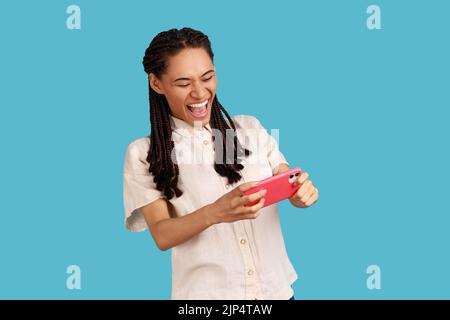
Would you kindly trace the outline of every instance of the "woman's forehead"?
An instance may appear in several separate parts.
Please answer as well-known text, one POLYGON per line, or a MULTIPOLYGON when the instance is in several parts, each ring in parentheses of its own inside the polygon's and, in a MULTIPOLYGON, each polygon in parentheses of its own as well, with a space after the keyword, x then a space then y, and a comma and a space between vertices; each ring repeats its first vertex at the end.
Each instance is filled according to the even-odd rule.
POLYGON ((201 76, 205 72, 211 69, 214 69, 214 66, 209 56, 206 51, 202 48, 196 48, 194 49, 190 48, 188 49, 184 49, 176 55, 169 58, 168 63, 167 72, 170 76, 175 77, 196 77, 201 76))

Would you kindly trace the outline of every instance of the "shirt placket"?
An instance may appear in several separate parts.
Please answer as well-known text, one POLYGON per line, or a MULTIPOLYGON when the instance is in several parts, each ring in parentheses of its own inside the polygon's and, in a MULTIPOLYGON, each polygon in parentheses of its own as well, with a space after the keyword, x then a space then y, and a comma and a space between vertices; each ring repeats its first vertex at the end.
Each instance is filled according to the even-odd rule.
MULTIPOLYGON (((258 299, 263 299, 260 285, 259 276, 256 267, 255 259, 252 253, 251 244, 252 232, 250 227, 246 227, 245 220, 240 220, 233 223, 234 230, 243 259, 244 264, 245 290, 245 299, 249 300, 258 299)), ((212 135, 204 127, 203 130, 197 130, 196 136, 198 142, 202 143, 203 159, 214 162, 214 155, 212 143, 212 135)), ((237 185, 228 183, 226 178, 224 176, 223 180, 225 187, 225 191, 229 192, 237 185)), ((245 181, 244 177, 241 178, 245 181)))
POLYGON ((241 220, 234 223, 234 229, 239 243, 239 247, 243 258, 245 269, 245 299, 251 300, 256 299, 262 299, 259 281, 259 277, 257 271, 254 258, 252 254, 249 240, 249 236, 250 236, 245 227, 243 220, 241 220))
MULTIPOLYGON (((234 230, 243 259, 245 271, 245 299, 250 300, 259 299, 257 300, 263 299, 260 286, 259 280, 259 276, 257 272, 254 256, 253 256, 250 244, 250 239, 253 235, 251 233, 251 228, 245 228, 245 220, 240 220, 233 223, 234 230)), ((231 191, 234 187, 234 185, 226 183, 225 186, 226 192, 231 191)), ((245 181, 244 177, 241 178, 245 181)))
POLYGON ((196 140, 199 144, 200 155, 198 155, 202 158, 198 160, 200 160, 202 164, 209 164, 214 162, 213 147, 212 148, 211 137, 212 137, 207 128, 202 128, 194 130, 194 136, 196 140))

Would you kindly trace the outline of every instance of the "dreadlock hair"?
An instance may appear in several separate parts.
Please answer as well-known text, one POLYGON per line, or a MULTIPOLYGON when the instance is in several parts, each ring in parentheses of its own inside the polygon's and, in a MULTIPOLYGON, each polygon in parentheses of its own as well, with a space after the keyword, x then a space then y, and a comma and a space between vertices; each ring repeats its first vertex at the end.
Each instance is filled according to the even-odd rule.
MULTIPOLYGON (((183 193, 178 187, 179 168, 177 163, 173 163, 171 156, 174 145, 172 138, 172 130, 169 117, 170 109, 165 95, 159 94, 151 88, 148 80, 151 130, 150 139, 150 147, 146 159, 149 164, 149 171, 154 177, 154 182, 158 190, 163 192, 164 196, 170 200, 173 196, 180 197, 183 193)), ((186 48, 204 48, 213 62, 214 57, 208 37, 200 31, 185 27, 179 30, 175 28, 160 33, 155 36, 146 50, 143 59, 144 69, 148 76, 152 72, 158 79, 165 72, 168 65, 168 59, 186 48)), ((214 170, 220 175, 227 178, 230 184, 238 182, 242 177, 239 171, 245 167, 240 162, 243 153, 247 156, 252 152, 241 146, 237 138, 235 125, 228 113, 220 103, 216 95, 212 102, 210 122, 211 128, 219 130, 222 135, 223 139, 214 139, 214 150, 228 150, 221 153, 215 152, 214 170), (232 141, 233 157, 232 161, 226 156, 231 148, 231 141, 227 141, 227 133, 233 129, 232 141), (229 124, 225 121, 222 111, 228 120, 229 124), (222 146, 217 145, 222 142, 222 146)))

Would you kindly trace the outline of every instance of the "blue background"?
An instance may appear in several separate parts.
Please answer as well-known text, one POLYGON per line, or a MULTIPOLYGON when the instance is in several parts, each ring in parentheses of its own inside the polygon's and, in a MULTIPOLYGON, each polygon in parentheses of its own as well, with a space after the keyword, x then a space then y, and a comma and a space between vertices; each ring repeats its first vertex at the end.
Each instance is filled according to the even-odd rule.
POLYGON ((450 3, 446 1, 312 1, 180 1, 174 2, 152 1, 39 1, 2 2, 0 17, 1 47, 0 54, 1 106, 0 129, 1 149, 0 298, 48 299, 169 299, 171 287, 170 251, 159 252, 148 232, 131 234, 124 229, 122 182, 123 162, 127 143, 149 133, 148 95, 146 77, 141 63, 145 48, 158 32, 174 27, 190 26, 206 33, 212 42, 218 79, 218 98, 231 114, 250 114, 256 116, 267 129, 280 128, 280 148, 292 165, 307 170, 320 191, 320 201, 309 209, 295 209, 287 201, 278 205, 288 253, 299 275, 294 287, 296 299, 339 299, 450 298, 449 209, 447 199, 449 175, 449 25, 450 3), (72 264, 81 266, 82 290, 67 290, 66 285, 66 267, 72 264), (371 3, 381 6, 382 30, 368 30, 366 9, 371 3), (71 3, 81 7, 81 30, 68 30, 66 9, 71 3), (368 290, 366 268, 373 263, 381 268, 381 290, 368 290))

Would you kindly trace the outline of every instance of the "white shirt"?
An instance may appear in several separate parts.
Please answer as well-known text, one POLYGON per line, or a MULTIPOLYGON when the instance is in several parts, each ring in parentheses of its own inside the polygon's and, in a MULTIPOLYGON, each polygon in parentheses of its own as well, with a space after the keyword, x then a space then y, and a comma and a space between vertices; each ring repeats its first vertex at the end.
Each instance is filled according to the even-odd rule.
MULTIPOLYGON (((297 275, 287 255, 279 220, 277 205, 273 204, 264 208, 257 218, 217 224, 211 226, 187 241, 172 248, 172 299, 289 299, 293 294, 291 284, 297 279, 297 275)), ((177 216, 183 216, 213 202, 242 183, 260 180, 273 175, 277 170, 280 163, 288 163, 279 149, 276 141, 263 127, 254 116, 240 115, 233 117, 240 143, 253 152, 250 156, 244 157, 242 174, 243 178, 237 183, 229 185, 226 178, 219 175, 214 169, 214 147, 210 125, 194 127, 182 120, 169 115, 179 171, 178 187, 184 192, 180 198, 174 196, 170 201, 176 210, 177 216), (193 163, 192 154, 203 155, 203 160, 193 163)), ((147 226, 144 218, 139 208, 165 196, 156 188, 152 176, 148 171, 149 164, 146 160, 150 142, 149 137, 142 137, 128 144, 124 165, 124 190, 125 226, 129 231, 138 232, 146 230, 147 226)))

